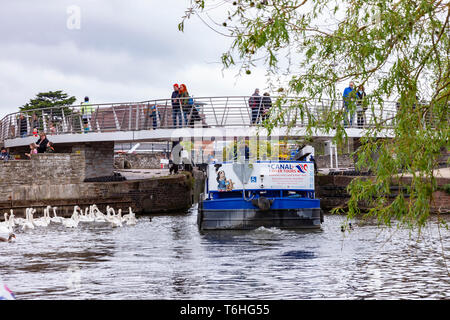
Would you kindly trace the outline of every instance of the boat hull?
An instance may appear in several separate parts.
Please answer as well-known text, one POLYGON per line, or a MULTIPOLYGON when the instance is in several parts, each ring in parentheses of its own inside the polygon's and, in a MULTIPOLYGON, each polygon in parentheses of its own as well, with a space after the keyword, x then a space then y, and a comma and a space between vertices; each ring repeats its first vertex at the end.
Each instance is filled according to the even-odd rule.
POLYGON ((323 216, 320 208, 281 209, 272 209, 265 211, 254 209, 233 209, 229 210, 219 209, 205 209, 200 205, 198 215, 198 225, 201 230, 247 230, 256 229, 260 227, 286 229, 319 229, 323 220, 323 216))

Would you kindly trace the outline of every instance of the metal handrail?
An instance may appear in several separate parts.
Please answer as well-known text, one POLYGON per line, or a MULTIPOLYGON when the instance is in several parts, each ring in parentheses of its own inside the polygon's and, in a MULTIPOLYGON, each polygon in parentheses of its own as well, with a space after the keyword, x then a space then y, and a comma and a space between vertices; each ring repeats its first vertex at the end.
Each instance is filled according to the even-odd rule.
MULTIPOLYGON (((172 98, 135 102, 91 104, 93 111, 88 118, 88 132, 136 131, 154 129, 154 120, 149 118, 152 106, 156 106, 156 128, 174 129, 172 110, 172 98)), ((217 96, 215 97, 195 97, 193 107, 180 104, 183 126, 191 127, 198 124, 204 127, 228 127, 257 126, 261 124, 263 110, 266 106, 263 100, 264 96, 259 97, 259 107, 258 105, 256 122, 249 103, 250 96, 217 96), (197 107, 201 112, 197 112, 197 107)), ((33 134, 31 119, 32 114, 39 114, 42 119, 42 129, 48 131, 50 121, 56 128, 55 134, 71 134, 84 132, 83 127, 83 119, 80 105, 64 106, 21 111, 6 115, 0 122, 0 141, 33 134), (18 121, 19 114, 23 114, 26 120, 26 126, 18 121)), ((294 125, 294 127, 305 127, 308 123, 309 116, 318 119, 325 117, 330 110, 343 110, 343 100, 313 99, 307 99, 299 97, 271 97, 272 107, 269 112, 269 117, 278 117, 281 123, 294 125), (305 105, 305 117, 301 116, 296 108, 289 108, 298 103, 305 105), (283 103, 278 108, 274 103, 280 98, 283 103)), ((367 128, 372 126, 376 121, 386 121, 386 128, 391 128, 393 119, 397 111, 397 102, 385 102, 381 105, 373 107, 370 113, 368 109, 364 114, 364 123, 361 127, 367 128)), ((358 127, 357 118, 357 113, 355 110, 351 127, 358 127)))

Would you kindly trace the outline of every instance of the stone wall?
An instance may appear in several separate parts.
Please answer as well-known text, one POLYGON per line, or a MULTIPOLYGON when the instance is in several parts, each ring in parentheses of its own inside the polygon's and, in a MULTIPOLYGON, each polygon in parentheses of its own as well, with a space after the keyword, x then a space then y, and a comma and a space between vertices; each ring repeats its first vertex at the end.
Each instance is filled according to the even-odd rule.
MULTIPOLYGON (((338 154, 338 168, 353 168, 355 163, 353 158, 350 155, 346 154, 338 154)), ((315 157, 316 163, 318 169, 330 168, 330 155, 320 155, 315 157)), ((333 156, 333 168, 336 168, 335 157, 334 153, 333 156)))
POLYGON ((4 212, 13 207, 16 216, 21 216, 27 207, 38 208, 38 216, 42 215, 42 211, 48 204, 59 208, 58 213, 67 216, 72 214, 74 205, 78 205, 84 208, 95 203, 103 212, 107 205, 127 211, 128 207, 132 207, 134 211, 141 214, 155 213, 179 212, 189 209, 194 201, 194 180, 191 174, 187 173, 173 176, 153 178, 142 180, 115 182, 72 183, 68 184, 48 184, 14 185, 11 193, 1 196, 0 203, 0 211, 4 212))
POLYGON ((94 143, 87 143, 77 144, 72 147, 72 153, 79 154, 83 155, 85 160, 85 178, 93 178, 100 177, 109 176, 113 175, 114 167, 114 142, 96 142, 94 143))
MULTIPOLYGON (((349 199, 349 195, 347 192, 347 187, 355 177, 351 176, 342 176, 320 175, 315 177, 315 181, 316 197, 320 199, 321 203, 321 208, 326 211, 329 211, 337 207, 341 207, 346 208, 349 199)), ((433 195, 433 202, 431 208, 431 213, 445 212, 450 213, 450 195, 444 191, 436 191, 433 195)), ((394 199, 398 193, 399 187, 392 184, 390 198, 394 199)), ((437 182, 440 187, 450 183, 450 179, 446 178, 438 178, 437 182)), ((362 203, 361 202, 360 207, 363 210, 371 209, 362 203)), ((410 179, 403 177, 403 183, 407 184, 410 179)), ((369 179, 369 177, 364 177, 365 179, 369 179)))
POLYGON ((84 158, 79 154, 37 154, 32 156, 32 160, 18 160, 14 161, 0 162, 0 199, 11 198, 18 198, 17 187, 22 186, 34 186, 58 184, 70 184, 83 182, 84 177, 85 167, 84 158))

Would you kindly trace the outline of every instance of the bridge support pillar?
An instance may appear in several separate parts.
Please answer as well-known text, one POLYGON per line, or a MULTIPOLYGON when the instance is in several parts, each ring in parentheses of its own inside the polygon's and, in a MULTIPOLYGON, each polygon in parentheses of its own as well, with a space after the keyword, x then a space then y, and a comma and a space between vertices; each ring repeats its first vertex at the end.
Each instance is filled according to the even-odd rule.
POLYGON ((114 142, 93 142, 91 143, 80 143, 72 145, 72 153, 75 153, 84 155, 85 167, 85 179, 96 178, 101 177, 112 176, 114 172, 114 142))

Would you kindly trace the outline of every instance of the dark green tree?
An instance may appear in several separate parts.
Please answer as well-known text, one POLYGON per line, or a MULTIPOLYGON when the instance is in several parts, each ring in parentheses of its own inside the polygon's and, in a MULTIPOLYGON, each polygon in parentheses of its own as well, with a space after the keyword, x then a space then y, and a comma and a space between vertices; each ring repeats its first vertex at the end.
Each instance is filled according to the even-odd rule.
POLYGON ((36 110, 36 113, 41 114, 42 112, 47 113, 52 113, 52 108, 72 105, 77 99, 73 96, 69 97, 69 95, 60 90, 56 91, 51 91, 42 93, 38 93, 35 98, 29 100, 30 101, 20 108, 21 112, 32 110, 36 110))

